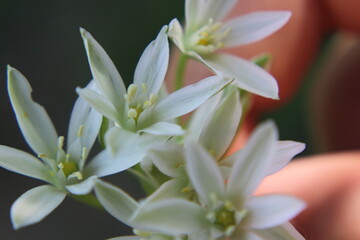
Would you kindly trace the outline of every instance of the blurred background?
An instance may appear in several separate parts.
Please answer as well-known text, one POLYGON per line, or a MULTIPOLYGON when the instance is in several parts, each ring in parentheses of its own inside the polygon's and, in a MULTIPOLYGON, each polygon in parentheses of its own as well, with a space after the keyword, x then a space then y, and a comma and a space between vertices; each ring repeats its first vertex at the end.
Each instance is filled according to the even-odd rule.
MULTIPOLYGON (((45 107, 56 127, 59 135, 66 135, 68 122, 73 104, 77 97, 74 89, 78 86, 84 87, 91 78, 84 48, 79 32, 79 27, 83 27, 91 33, 110 55, 124 80, 129 84, 132 80, 134 69, 143 50, 156 35, 162 26, 175 18, 183 19, 183 0, 103 0, 72 1, 68 0, 57 1, 41 0, 0 0, 0 110, 1 127, 0 144, 9 146, 31 152, 21 134, 8 98, 6 82, 6 65, 9 64, 23 73, 29 80, 33 88, 33 99, 45 107)), ((351 111, 358 108, 360 83, 345 87, 338 79, 348 82, 360 78, 360 45, 357 38, 346 33, 328 35, 301 86, 301 90, 289 103, 278 110, 263 117, 275 119, 279 126, 281 139, 290 139, 308 143, 305 155, 319 152, 352 149, 359 149, 360 123, 359 111, 351 111), (346 91, 350 94, 337 98, 339 91, 346 91), (333 71, 339 65, 343 66, 342 71, 333 71), (344 129, 339 126, 349 126, 344 129)), ((83 205, 67 198, 56 210, 40 223, 15 231, 12 228, 9 216, 10 206, 21 194, 33 187, 41 185, 39 181, 0 169, 0 239, 24 240, 29 239, 103 239, 132 233, 129 229, 106 213, 83 205)), ((129 174, 123 173, 105 179, 123 188, 136 198, 142 197, 140 188, 129 174)))

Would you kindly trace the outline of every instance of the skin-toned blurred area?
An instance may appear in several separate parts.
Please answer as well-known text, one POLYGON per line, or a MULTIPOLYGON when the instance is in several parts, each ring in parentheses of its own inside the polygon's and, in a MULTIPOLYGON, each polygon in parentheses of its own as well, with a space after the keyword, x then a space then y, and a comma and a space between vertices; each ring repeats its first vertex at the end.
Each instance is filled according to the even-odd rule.
MULTIPOLYGON (((263 53, 269 53, 273 56, 270 71, 279 83, 280 100, 276 101, 254 96, 251 108, 243 130, 232 147, 232 151, 240 148, 255 125, 263 118, 275 117, 280 129, 281 140, 290 139, 307 143, 312 155, 296 160, 283 170, 265 180, 256 194, 273 193, 289 193, 304 199, 308 205, 308 209, 294 220, 294 224, 306 239, 327 240, 360 240, 360 229, 357 225, 360 219, 360 93, 360 0, 240 0, 229 17, 262 10, 289 10, 293 14, 288 24, 273 35, 261 41, 238 48, 230 49, 230 53, 249 59, 263 53)), ((60 135, 66 135, 72 105, 76 98, 75 88, 86 84, 91 76, 79 30, 80 26, 92 33, 110 55, 126 83, 131 82, 137 61, 145 47, 156 35, 162 25, 167 24, 175 17, 182 19, 184 1, 152 0, 90 1, 37 1, 3 0, 0 4, 0 24, 2 31, 0 42, 1 51, 0 58, 0 105, 2 110, 0 114, 2 135, 0 144, 18 148, 31 153, 20 132, 6 92, 6 63, 18 69, 29 79, 33 89, 33 98, 46 108, 60 135)), ((69 199, 53 213, 40 223, 17 231, 12 230, 9 214, 11 204, 23 193, 30 188, 41 185, 41 182, 0 169, 1 184, 0 189, 0 239, 104 239, 130 232, 126 227, 108 214, 69 199)), ((105 179, 123 188, 136 198, 142 197, 140 187, 128 173, 105 179)), ((194 82, 209 74, 207 69, 195 62, 189 62, 186 75, 189 82, 194 82)), ((172 60, 167 80, 172 78, 176 60, 172 60)))

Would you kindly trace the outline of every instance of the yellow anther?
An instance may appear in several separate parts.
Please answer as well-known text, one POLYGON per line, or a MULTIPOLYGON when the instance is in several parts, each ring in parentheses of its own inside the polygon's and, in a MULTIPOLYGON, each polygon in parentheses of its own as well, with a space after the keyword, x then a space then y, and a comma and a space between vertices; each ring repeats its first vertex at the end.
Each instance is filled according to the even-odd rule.
POLYGON ((132 108, 131 107, 128 111, 128 118, 131 118, 136 119, 138 117, 138 113, 136 109, 132 108))
POLYGON ((155 104, 158 100, 158 96, 156 94, 152 93, 151 92, 150 97, 149 99, 152 104, 155 104))
POLYGON ((85 160, 87 156, 86 155, 86 147, 83 147, 82 150, 81 158, 84 160, 85 160))
POLYGON ((149 101, 145 101, 143 105, 144 110, 146 108, 148 108, 152 106, 152 105, 151 101, 147 100, 149 101))
POLYGON ((65 162, 69 162, 70 158, 70 154, 68 152, 65 156, 65 162))
POLYGON ((38 157, 41 158, 48 158, 48 155, 44 153, 40 154, 38 154, 38 157))
POLYGON ((130 98, 134 97, 137 91, 137 85, 135 84, 131 84, 128 88, 127 93, 130 98))
POLYGON ((234 225, 232 225, 228 226, 225 230, 224 235, 227 236, 231 236, 234 232, 236 228, 234 225))
POLYGON ((78 171, 71 174, 71 175, 76 177, 78 180, 82 180, 83 178, 83 176, 81 172, 78 171))
POLYGON ((229 211, 234 211, 235 209, 234 205, 229 201, 226 201, 224 205, 225 209, 229 211))
POLYGON ((61 135, 58 139, 58 149, 62 149, 63 147, 64 141, 64 137, 62 136, 61 135))
POLYGON ((183 188, 182 188, 181 192, 183 193, 187 193, 192 191, 192 188, 188 186, 183 188))
POLYGON ((180 162, 176 164, 175 167, 176 168, 178 168, 184 166, 184 162, 180 162))
POLYGON ((84 128, 85 126, 84 125, 80 125, 80 126, 77 132, 77 137, 81 137, 83 134, 84 128))

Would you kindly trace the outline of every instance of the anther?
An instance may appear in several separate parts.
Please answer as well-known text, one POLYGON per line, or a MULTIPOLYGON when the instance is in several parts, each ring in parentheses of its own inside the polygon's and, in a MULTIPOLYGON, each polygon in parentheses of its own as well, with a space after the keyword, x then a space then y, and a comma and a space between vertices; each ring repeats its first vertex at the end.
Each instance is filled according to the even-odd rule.
POLYGON ((81 137, 83 134, 84 128, 85 126, 84 125, 80 125, 80 126, 77 132, 77 137, 81 137))

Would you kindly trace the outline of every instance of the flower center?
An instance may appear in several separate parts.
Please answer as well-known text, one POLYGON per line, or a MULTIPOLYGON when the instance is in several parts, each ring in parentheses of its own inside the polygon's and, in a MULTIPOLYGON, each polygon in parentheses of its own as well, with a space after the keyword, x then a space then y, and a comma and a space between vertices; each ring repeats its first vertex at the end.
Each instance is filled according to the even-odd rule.
POLYGON ((129 107, 127 114, 128 118, 133 118, 136 122, 143 111, 152 107, 156 104, 158 100, 158 96, 156 94, 152 93, 148 94, 148 90, 147 85, 143 83, 140 88, 138 84, 132 84, 128 87, 127 94, 124 96, 127 103, 129 107))
POLYGON ((210 18, 207 24, 191 35, 189 39, 189 48, 194 51, 200 54, 208 54, 213 52, 220 48, 224 47, 224 40, 228 35, 231 30, 230 28, 224 29, 221 23, 217 22, 214 23, 213 19, 210 18))

